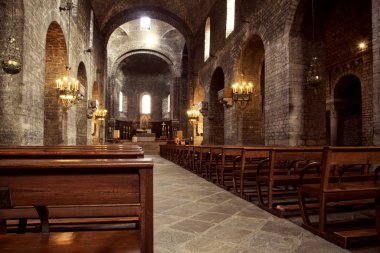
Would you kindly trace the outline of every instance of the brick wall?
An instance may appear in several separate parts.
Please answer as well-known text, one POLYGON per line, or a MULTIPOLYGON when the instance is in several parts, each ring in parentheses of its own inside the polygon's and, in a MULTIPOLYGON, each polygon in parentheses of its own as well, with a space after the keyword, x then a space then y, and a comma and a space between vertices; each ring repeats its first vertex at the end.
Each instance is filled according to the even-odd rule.
MULTIPOLYGON (((22 73, 14 77, 12 83, 4 94, 9 99, 1 113, 2 121, 0 133, 5 138, 0 138, 0 144, 23 145, 44 145, 44 139, 54 140, 54 144, 64 139, 64 143, 76 144, 76 125, 77 117, 74 108, 68 111, 67 117, 61 112, 53 117, 68 119, 67 123, 61 124, 57 121, 53 123, 61 133, 62 137, 54 133, 44 134, 45 124, 45 82, 50 84, 50 80, 45 80, 45 71, 50 71, 45 62, 45 56, 48 52, 46 45, 47 32, 50 25, 55 22, 61 27, 67 45, 68 30, 67 13, 60 13, 58 8, 61 1, 57 0, 45 1, 39 0, 16 1, 20 27, 17 31, 24 52, 23 57, 23 69, 22 73)), ((87 71, 88 90, 92 91, 92 84, 96 79, 104 88, 104 59, 103 38, 95 21, 93 53, 92 51, 91 56, 83 51, 89 47, 90 4, 88 0, 80 1, 77 10, 78 15, 72 19, 71 31, 70 63, 72 76, 77 76, 78 64, 83 61, 87 71)), ((5 11, 0 13, 6 17, 0 21, 5 30, 9 32, 14 27, 9 23, 10 5, 11 1, 2 1, 0 4, 5 5, 5 11)), ((9 76, 5 76, 3 72, 0 72, 1 79, 1 87, 11 80, 9 76)), ((58 67, 51 71, 57 74, 61 71, 58 67)), ((87 139, 90 139, 90 131, 87 131, 87 139)), ((53 96, 50 104, 53 108, 53 96)), ((91 97, 91 91, 86 96, 91 97)), ((2 40, 5 32, 0 36, 2 40)), ((83 128, 90 128, 89 124, 83 128)))

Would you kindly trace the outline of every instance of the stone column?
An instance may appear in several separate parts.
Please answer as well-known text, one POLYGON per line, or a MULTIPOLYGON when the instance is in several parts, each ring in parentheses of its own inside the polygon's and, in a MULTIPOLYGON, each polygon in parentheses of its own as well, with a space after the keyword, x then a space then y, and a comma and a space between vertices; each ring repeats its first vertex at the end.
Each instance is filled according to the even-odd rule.
MULTIPOLYGON (((5 73, 0 65, 0 116, 1 120, 0 129, 0 145, 23 145, 24 137, 26 138, 30 137, 30 132, 37 130, 33 129, 30 129, 30 126, 25 119, 25 114, 28 115, 27 109, 23 106, 28 100, 26 87, 23 84, 23 72, 13 75, 5 73)), ((4 0, 0 0, 1 11, 0 12, 0 58, 2 61, 5 57, 7 41, 11 35, 16 39, 17 47, 20 49, 21 57, 23 52, 23 15, 22 0, 15 0, 13 23, 11 19, 13 8, 12 1, 4 0)))
POLYGON ((373 145, 380 145, 380 31, 380 1, 372 1, 372 39, 373 61, 373 134, 374 132, 373 141, 373 145))
POLYGON ((336 111, 335 110, 331 110, 330 115, 330 144, 328 143, 326 143, 332 146, 336 146, 337 145, 338 135, 338 115, 336 111))

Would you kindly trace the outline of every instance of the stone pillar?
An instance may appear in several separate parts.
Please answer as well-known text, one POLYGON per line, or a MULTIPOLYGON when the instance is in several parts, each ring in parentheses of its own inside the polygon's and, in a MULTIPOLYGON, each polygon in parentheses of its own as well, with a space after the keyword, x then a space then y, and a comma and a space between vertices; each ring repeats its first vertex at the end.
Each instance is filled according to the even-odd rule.
POLYGON ((373 61, 373 134, 374 132, 373 139, 373 145, 380 145, 380 31, 380 1, 372 1, 372 39, 373 61))
MULTIPOLYGON (((28 112, 22 109, 28 109, 23 106, 28 100, 27 93, 28 91, 23 85, 23 71, 15 75, 11 75, 4 72, 0 65, 0 116, 1 120, 0 129, 0 145, 22 145, 25 137, 26 138, 30 137, 30 132, 37 130, 30 128, 30 125, 24 119, 26 114, 28 117, 28 112)), ((0 54, 1 52, 0 59, 2 60, 6 51, 6 43, 12 32, 20 49, 21 56, 23 52, 23 15, 22 0, 15 0, 13 23, 11 19, 12 13, 12 1, 0 0, 1 11, 0 12, 0 54)))
POLYGON ((338 133, 338 115, 336 111, 335 110, 331 110, 330 117, 330 144, 328 145, 335 146, 337 145, 338 133))

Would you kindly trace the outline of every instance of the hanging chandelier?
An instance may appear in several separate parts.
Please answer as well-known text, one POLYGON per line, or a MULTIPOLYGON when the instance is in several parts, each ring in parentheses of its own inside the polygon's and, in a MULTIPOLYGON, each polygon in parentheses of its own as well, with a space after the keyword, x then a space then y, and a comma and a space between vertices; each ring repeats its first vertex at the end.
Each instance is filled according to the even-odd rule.
POLYGON ((21 71, 22 68, 21 57, 20 49, 17 44, 18 44, 13 33, 14 33, 14 29, 13 28, 17 26, 14 23, 15 4, 13 0, 12 3, 11 26, 12 24, 11 34, 6 43, 5 48, 5 52, 4 57, 2 61, 2 69, 7 73, 12 75, 17 74, 21 71))
POLYGON ((306 79, 307 83, 311 86, 315 86, 319 85, 322 81, 322 77, 320 71, 320 66, 318 58, 316 55, 315 44, 315 17, 314 4, 314 0, 311 0, 312 14, 312 42, 313 54, 310 62, 308 72, 307 70, 307 75, 306 79))
MULTIPOLYGON (((75 78, 71 76, 70 72, 71 68, 68 66, 66 66, 66 75, 60 79, 56 80, 56 86, 58 102, 61 106, 67 109, 82 100, 83 96, 80 92, 80 82, 75 78)), ((68 24, 68 63, 70 63, 70 44, 71 22, 71 12, 74 6, 71 0, 69 0, 62 4, 59 8, 60 11, 69 11, 68 24)))
POLYGON ((199 111, 195 109, 195 105, 193 105, 187 112, 188 119, 191 124, 195 124, 198 121, 199 117, 199 111))
POLYGON ((95 119, 100 121, 104 121, 107 114, 107 110, 103 108, 100 108, 96 110, 94 114, 95 115, 95 119))

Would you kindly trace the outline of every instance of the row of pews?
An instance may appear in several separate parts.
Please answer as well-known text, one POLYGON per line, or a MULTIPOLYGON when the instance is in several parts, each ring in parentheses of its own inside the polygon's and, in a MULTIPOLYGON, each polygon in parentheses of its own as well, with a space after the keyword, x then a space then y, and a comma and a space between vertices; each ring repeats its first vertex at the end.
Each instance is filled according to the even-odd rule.
POLYGON ((139 145, 101 145, 87 146, 42 146, 0 147, 0 253, 23 252, 29 253, 47 252, 153 252, 153 164, 152 159, 144 158, 144 152, 139 145))
POLYGON ((167 144, 160 146, 160 155, 165 158, 195 173, 209 181, 249 201, 256 201, 258 206, 280 217, 301 214, 303 222, 303 227, 324 238, 345 248, 349 247, 359 242, 370 240, 375 241, 380 239, 380 147, 275 147, 263 146, 253 147, 231 146, 183 145, 167 144), (349 215, 351 219, 337 221, 330 218, 334 216, 345 217, 346 211, 368 210, 374 215, 365 219, 358 218, 354 215, 349 215), (312 218, 317 215, 317 219, 312 218))

